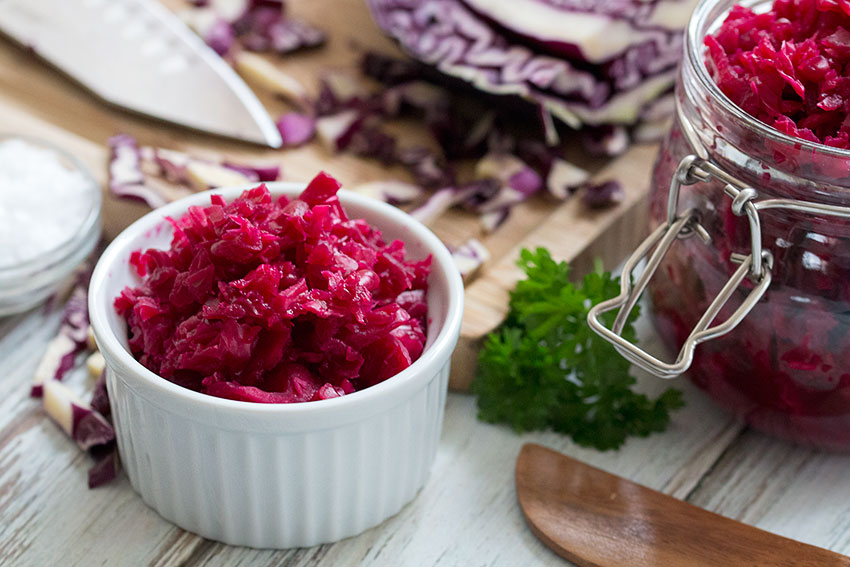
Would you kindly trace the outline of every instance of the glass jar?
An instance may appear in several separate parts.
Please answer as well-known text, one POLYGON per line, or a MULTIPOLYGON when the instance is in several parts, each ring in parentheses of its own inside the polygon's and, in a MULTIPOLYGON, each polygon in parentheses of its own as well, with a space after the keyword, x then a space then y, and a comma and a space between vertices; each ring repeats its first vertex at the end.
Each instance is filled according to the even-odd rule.
POLYGON ((676 86, 677 116, 673 127, 663 143, 653 172, 649 222, 655 232, 626 264, 625 277, 641 258, 647 258, 646 268, 631 287, 626 276, 623 295, 600 306, 591 316, 591 324, 633 361, 660 376, 671 377, 688 368, 688 376, 710 396, 760 430, 791 441, 832 450, 850 451, 850 153, 785 135, 742 112, 717 88, 704 65, 703 38, 717 28, 734 3, 767 10, 769 2, 734 2, 730 0, 702 0, 688 26, 686 51, 676 86), (624 342, 616 332, 601 327, 598 315, 624 305, 627 311, 648 283, 655 324, 663 340, 680 353, 676 363, 665 363, 624 342))

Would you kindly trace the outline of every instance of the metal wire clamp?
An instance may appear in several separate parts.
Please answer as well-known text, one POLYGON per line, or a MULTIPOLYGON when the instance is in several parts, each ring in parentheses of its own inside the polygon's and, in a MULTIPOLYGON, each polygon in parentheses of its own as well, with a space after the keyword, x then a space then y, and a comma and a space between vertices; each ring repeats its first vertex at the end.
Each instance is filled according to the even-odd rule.
POLYGON ((770 284, 773 259, 771 252, 763 248, 759 210, 784 209, 813 214, 850 218, 850 208, 792 199, 770 199, 757 201, 758 192, 713 163, 707 150, 694 129, 684 115, 681 101, 677 96, 676 107, 682 132, 694 152, 681 160, 672 179, 668 196, 667 221, 650 234, 625 263, 621 279, 621 293, 617 297, 594 306, 588 314, 588 322, 594 331, 612 343, 621 354, 636 365, 661 378, 672 378, 686 371, 692 362, 694 349, 701 342, 724 335, 736 327, 762 297, 770 284), (708 182, 713 178, 724 183, 724 192, 732 198, 731 209, 736 216, 746 216, 749 222, 751 250, 749 255, 732 253, 730 260, 740 265, 709 306, 684 343, 675 362, 667 363, 656 358, 624 339, 621 335, 629 314, 675 240, 698 235, 707 245, 712 239, 699 223, 699 213, 691 209, 679 215, 678 208, 681 187, 699 182, 708 182), (746 276, 755 284, 753 288, 733 314, 722 323, 710 327, 711 323, 733 294, 746 276), (643 271, 632 286, 631 280, 632 272, 640 261, 654 249, 643 271), (611 330, 602 324, 601 315, 619 308, 611 330))
POLYGON ((629 257, 623 267, 620 294, 593 307, 588 314, 588 322, 594 331, 613 344, 620 354, 639 367, 661 378, 673 378, 686 371, 692 362, 695 347, 700 343, 726 334, 737 326, 764 294, 771 282, 772 254, 762 248, 760 219, 757 206, 754 202, 757 192, 713 164, 694 155, 689 155, 682 159, 672 180, 668 199, 667 222, 654 230, 629 257), (733 199, 732 210, 736 215, 748 217, 751 240, 751 253, 747 255, 733 254, 731 260, 740 265, 714 299, 684 342, 675 361, 671 363, 660 360, 622 337, 622 332, 629 315, 668 251, 675 241, 697 235, 707 244, 712 240, 699 221, 699 213, 693 209, 678 214, 678 203, 681 186, 708 181, 712 178, 718 179, 726 184, 724 190, 733 199), (746 277, 751 279, 755 285, 735 311, 723 322, 713 326, 710 325, 746 277), (602 314, 618 310, 610 330, 601 321, 602 314), (645 267, 632 285, 632 272, 644 257, 647 261, 645 267))

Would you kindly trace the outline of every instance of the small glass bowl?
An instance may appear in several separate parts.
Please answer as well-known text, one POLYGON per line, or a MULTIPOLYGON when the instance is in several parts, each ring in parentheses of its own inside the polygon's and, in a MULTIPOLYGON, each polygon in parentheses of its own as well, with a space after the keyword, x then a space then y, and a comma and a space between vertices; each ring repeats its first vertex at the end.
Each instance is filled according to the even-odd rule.
POLYGON ((27 136, 0 134, 0 143, 10 140, 16 139, 38 148, 48 150, 56 154, 61 164, 70 170, 79 172, 87 181, 88 188, 85 198, 89 200, 85 217, 74 232, 69 234, 67 238, 46 251, 35 257, 11 266, 0 266, 0 317, 20 313, 34 307, 57 291, 62 284, 95 248, 101 236, 101 218, 102 196, 99 185, 84 164, 71 154, 52 144, 27 136))

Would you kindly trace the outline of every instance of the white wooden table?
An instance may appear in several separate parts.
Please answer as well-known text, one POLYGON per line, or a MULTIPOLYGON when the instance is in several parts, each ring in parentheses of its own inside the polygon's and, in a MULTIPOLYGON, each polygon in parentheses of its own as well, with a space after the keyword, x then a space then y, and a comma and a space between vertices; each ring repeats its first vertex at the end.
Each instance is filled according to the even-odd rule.
MULTIPOLYGON (((396 516, 357 537, 315 548, 275 551, 231 547, 203 539, 173 526, 144 505, 123 475, 111 485, 91 491, 86 488, 86 471, 90 462, 43 413, 39 402, 29 398, 29 380, 41 351, 59 325, 58 312, 41 310, 0 321, 0 566, 190 565, 399 566, 561 565, 566 563, 536 540, 525 525, 516 502, 513 473, 516 455, 524 442, 535 441, 605 469, 713 511, 798 540, 846 553, 850 552, 850 456, 820 453, 773 440, 745 428, 712 404, 683 379, 676 382, 686 393, 687 407, 676 413, 669 431, 644 439, 631 439, 621 451, 602 453, 577 447, 564 436, 548 433, 517 436, 508 428, 477 422, 475 398, 459 394, 449 394, 443 433, 431 477, 417 498, 396 516)), ((649 377, 641 377, 641 389, 654 392, 668 385, 649 377)), ((644 324, 641 332, 645 344, 654 341, 652 331, 644 324)), ((85 371, 78 371, 69 381, 84 386, 85 371)))

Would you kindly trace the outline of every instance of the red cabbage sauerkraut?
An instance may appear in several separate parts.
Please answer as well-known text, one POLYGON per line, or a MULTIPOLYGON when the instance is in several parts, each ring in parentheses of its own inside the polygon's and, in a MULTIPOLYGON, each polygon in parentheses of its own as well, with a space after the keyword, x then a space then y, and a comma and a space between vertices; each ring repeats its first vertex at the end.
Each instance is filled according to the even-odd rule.
POLYGON ((380 231, 365 221, 348 219, 337 197, 339 182, 321 172, 297 199, 273 198, 264 184, 247 191, 230 203, 214 194, 208 207, 192 207, 178 220, 169 219, 175 230, 169 250, 150 249, 133 253, 130 262, 142 279, 139 286, 126 288, 115 301, 117 312, 128 320, 130 351, 145 367, 176 384, 211 395, 236 400, 271 403, 305 402, 342 396, 386 380, 412 364, 423 352, 426 329, 426 294, 430 260, 407 261, 402 241, 383 242, 380 231))
POLYGON ((850 61, 850 3, 842 0, 775 0, 770 11, 760 14, 741 6, 734 6, 719 29, 705 38, 707 66, 712 77, 723 92, 738 106, 752 116, 782 132, 813 142, 850 150, 850 78, 846 70, 850 61))

